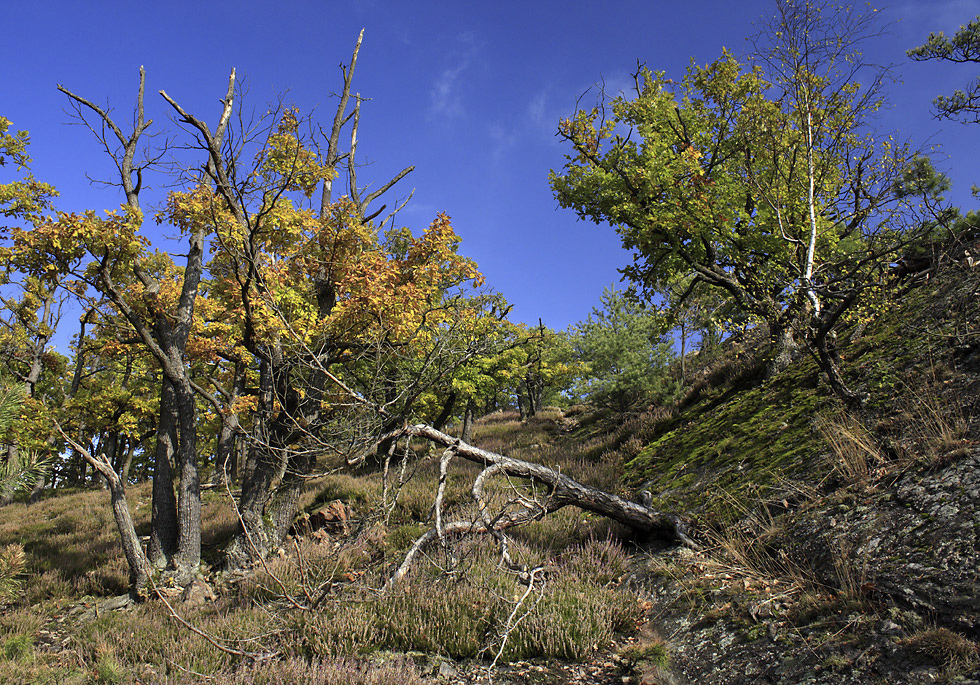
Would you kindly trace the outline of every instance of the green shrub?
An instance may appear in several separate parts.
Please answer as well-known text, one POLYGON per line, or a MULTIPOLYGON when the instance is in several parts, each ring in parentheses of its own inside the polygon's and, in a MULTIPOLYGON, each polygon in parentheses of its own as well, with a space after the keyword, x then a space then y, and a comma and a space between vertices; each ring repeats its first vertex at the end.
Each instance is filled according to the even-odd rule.
POLYGON ((6 639, 3 644, 3 653, 5 659, 13 661, 29 661, 33 656, 33 651, 34 641, 32 636, 25 634, 16 634, 6 639))
POLYGON ((473 658, 479 655, 486 646, 486 636, 499 615, 502 602, 464 579, 446 579, 441 582, 431 583, 411 581, 393 591, 377 603, 378 628, 381 640, 387 648, 397 651, 420 651, 440 654, 456 659, 473 658))
POLYGON ((94 669, 96 676, 96 682, 116 684, 126 681, 128 675, 126 670, 112 653, 108 651, 105 651, 97 657, 94 669))

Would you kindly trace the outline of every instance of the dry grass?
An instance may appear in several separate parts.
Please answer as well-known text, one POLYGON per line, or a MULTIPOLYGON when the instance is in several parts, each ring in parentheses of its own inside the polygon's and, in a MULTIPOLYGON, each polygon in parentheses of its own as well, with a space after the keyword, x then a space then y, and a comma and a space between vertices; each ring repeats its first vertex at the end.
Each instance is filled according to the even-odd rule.
POLYGON ((910 418, 913 442, 918 447, 915 461, 933 467, 939 467, 951 460, 964 455, 968 444, 969 421, 960 403, 963 399, 955 395, 946 398, 939 388, 940 382, 929 384, 917 392, 909 388, 907 414, 910 418))
POLYGON ((700 563, 707 577, 721 580, 730 584, 737 582, 745 589, 755 588, 773 595, 794 597, 819 585, 811 571, 792 560, 783 549, 771 545, 777 531, 774 522, 762 530, 747 526, 734 525, 709 534, 710 547, 700 563))
POLYGON ((307 685, 333 685, 341 683, 348 685, 421 685, 438 681, 434 679, 423 677, 418 668, 409 660, 398 658, 386 660, 378 663, 367 663, 350 659, 310 662, 304 659, 295 658, 251 666, 241 670, 230 676, 217 677, 213 682, 223 685, 292 685, 296 683, 307 685))
POLYGON ((831 467, 847 483, 863 482, 868 480, 877 470, 885 464, 886 459, 875 439, 856 418, 845 412, 827 417, 818 417, 816 424, 817 430, 831 449, 831 467))
POLYGON ((976 665, 980 660, 980 645, 956 633, 945 628, 933 628, 917 632, 905 640, 905 644, 909 649, 928 656, 943 668, 947 677, 960 674, 976 665))
MULTIPOLYGON (((370 685, 429 682, 412 662, 401 660, 374 661, 378 652, 414 652, 489 659, 500 652, 504 661, 537 657, 585 659, 614 640, 619 633, 633 630, 640 611, 637 594, 624 583, 627 556, 616 539, 617 526, 569 507, 512 533, 511 554, 521 563, 544 569, 526 603, 518 600, 527 589, 514 574, 502 569, 498 547, 487 537, 455 543, 450 554, 440 548, 413 569, 407 582, 383 597, 375 593, 415 539, 431 526, 439 457, 414 448, 404 471, 396 457, 389 472, 389 510, 381 500, 385 490, 379 466, 312 480, 300 500, 307 511, 339 498, 355 511, 350 533, 300 539, 247 579, 219 588, 219 601, 194 610, 175 605, 182 616, 226 646, 250 652, 279 653, 278 659, 253 666, 238 662, 174 621, 165 607, 155 602, 78 623, 79 603, 125 591, 127 572, 105 491, 84 491, 49 499, 30 508, 16 504, 0 510, 0 545, 23 543, 26 571, 17 603, 0 616, 0 642, 8 656, 0 662, 0 682, 210 682, 227 683, 346 682, 370 685), (37 639, 42 631, 71 632, 70 650, 59 654, 42 650, 37 639), (316 611, 298 611, 287 596, 304 605, 323 594, 316 611)), ((637 450, 624 436, 605 444, 601 456, 557 444, 559 414, 550 410, 522 425, 515 414, 497 414, 477 425, 475 442, 483 447, 554 466, 582 481, 608 489, 619 487, 619 449, 637 450)), ((205 560, 218 560, 221 547, 238 525, 226 492, 219 489, 204 493, 203 532, 205 560)), ((446 518, 473 517, 472 484, 481 467, 454 459, 445 497, 446 518)), ((151 488, 147 484, 129 488, 129 499, 138 530, 147 532, 151 488)), ((493 502, 503 502, 519 484, 495 477, 486 486, 493 502)))

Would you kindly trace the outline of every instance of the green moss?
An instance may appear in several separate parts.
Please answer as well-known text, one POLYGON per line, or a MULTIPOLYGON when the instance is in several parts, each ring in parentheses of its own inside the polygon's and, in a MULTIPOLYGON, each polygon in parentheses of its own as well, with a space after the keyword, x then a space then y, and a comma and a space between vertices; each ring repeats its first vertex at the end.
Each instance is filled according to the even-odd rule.
MULTIPOLYGON (((702 519, 703 523, 722 521, 744 510, 744 503, 764 497, 773 487, 790 479, 821 483, 830 468, 826 458, 831 449, 815 431, 814 418, 840 409, 813 357, 807 355, 773 379, 761 380, 764 352, 749 360, 745 351, 729 350, 727 361, 723 359, 689 394, 687 400, 672 416, 643 431, 644 446, 625 464, 624 482, 633 489, 641 484, 654 495, 654 506, 664 510, 683 511, 702 519)), ((951 349, 936 342, 959 340, 979 314, 976 298, 954 273, 913 289, 886 289, 873 300, 862 305, 859 320, 843 321, 838 342, 843 361, 842 372, 849 387, 869 398, 860 411, 870 425, 891 415, 891 424, 881 421, 881 432, 902 436, 907 432, 900 409, 918 389, 908 387, 908 378, 933 378, 951 368, 951 349)))
POLYGON ((747 489, 771 486, 781 478, 798 476, 812 468, 816 457, 812 427, 812 418, 832 401, 824 390, 818 387, 816 365, 806 360, 772 381, 745 385, 737 378, 734 385, 705 392, 676 416, 655 428, 656 438, 645 446, 626 466, 626 478, 632 484, 647 483, 647 489, 660 495, 654 506, 676 510, 694 511, 702 515, 717 515, 724 499, 717 496, 721 490, 736 498, 747 489))
POLYGON ((644 663, 665 668, 669 665, 669 652, 666 643, 658 640, 648 643, 628 646, 622 653, 622 656, 635 663, 644 663))
POLYGON ((22 634, 17 634, 6 639, 3 644, 3 655, 7 660, 18 661, 26 661, 33 658, 33 652, 34 640, 30 635, 22 634))

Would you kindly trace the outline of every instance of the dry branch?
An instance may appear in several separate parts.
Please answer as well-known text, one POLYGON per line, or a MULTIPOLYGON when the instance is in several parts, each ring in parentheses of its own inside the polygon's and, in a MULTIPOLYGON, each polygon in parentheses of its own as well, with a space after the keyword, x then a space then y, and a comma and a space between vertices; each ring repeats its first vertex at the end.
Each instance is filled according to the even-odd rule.
POLYGON ((478 520, 443 523, 440 516, 436 526, 417 539, 406 555, 402 563, 386 584, 386 590, 405 577, 416 559, 434 542, 449 537, 489 533, 500 544, 504 562, 513 567, 508 555, 503 530, 530 522, 569 505, 607 517, 645 534, 694 546, 698 546, 689 538, 690 522, 682 516, 657 511, 647 506, 580 483, 569 477, 542 465, 505 456, 470 445, 427 425, 416 425, 403 428, 395 435, 424 438, 447 449, 447 453, 486 467, 473 484, 473 495, 479 510, 478 520), (543 500, 520 498, 521 509, 517 511, 503 511, 493 518, 488 510, 482 490, 485 479, 495 475, 523 479, 546 486, 547 493, 543 500))

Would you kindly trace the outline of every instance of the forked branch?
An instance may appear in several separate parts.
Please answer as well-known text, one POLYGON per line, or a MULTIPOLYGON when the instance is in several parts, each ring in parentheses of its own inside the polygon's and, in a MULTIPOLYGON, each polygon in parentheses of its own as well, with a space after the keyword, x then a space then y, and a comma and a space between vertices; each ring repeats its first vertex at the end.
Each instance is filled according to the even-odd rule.
POLYGON ((476 520, 444 523, 439 516, 435 527, 417 539, 385 586, 387 590, 405 577, 418 557, 435 541, 444 541, 449 537, 459 537, 478 534, 490 534, 500 544, 505 563, 514 566, 508 555, 504 530, 536 520, 569 505, 607 517, 644 534, 697 547, 689 536, 691 522, 682 516, 657 511, 647 506, 586 485, 545 466, 505 456, 470 445, 427 425, 407 426, 396 433, 399 437, 404 436, 424 438, 447 449, 447 453, 486 467, 474 482, 473 493, 479 512, 476 520), (546 493, 543 499, 519 497, 517 509, 506 509, 493 517, 489 511, 483 492, 483 486, 487 478, 499 475, 545 485, 546 493))

